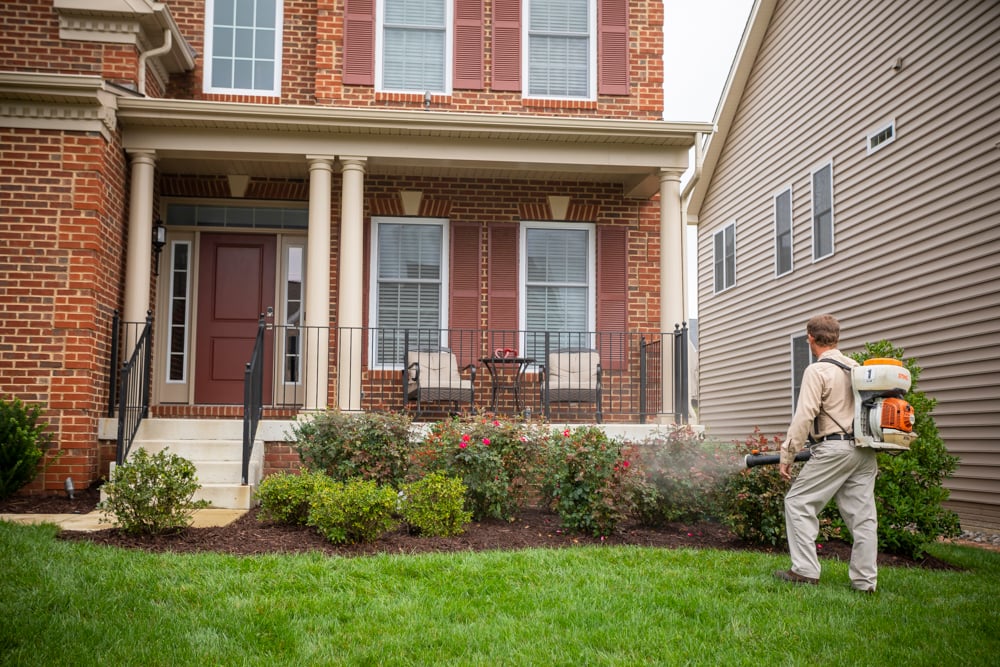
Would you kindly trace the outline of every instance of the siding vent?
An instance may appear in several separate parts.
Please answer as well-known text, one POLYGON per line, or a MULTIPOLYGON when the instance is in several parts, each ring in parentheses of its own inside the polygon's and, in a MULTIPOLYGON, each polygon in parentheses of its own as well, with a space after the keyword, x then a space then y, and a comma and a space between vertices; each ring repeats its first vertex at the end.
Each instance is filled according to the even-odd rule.
POLYGON ((867 154, 872 154, 886 145, 893 142, 896 138, 895 121, 893 120, 866 135, 867 137, 867 154))

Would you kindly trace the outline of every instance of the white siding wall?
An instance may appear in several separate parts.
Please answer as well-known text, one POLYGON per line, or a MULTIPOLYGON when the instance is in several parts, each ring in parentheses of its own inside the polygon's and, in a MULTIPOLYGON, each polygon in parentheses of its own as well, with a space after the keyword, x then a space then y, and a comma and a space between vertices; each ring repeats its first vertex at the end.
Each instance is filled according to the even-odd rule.
POLYGON ((811 315, 830 311, 842 321, 841 350, 852 352, 885 337, 924 367, 918 387, 937 400, 936 422, 950 450, 961 457, 961 468, 949 484, 955 501, 984 505, 1000 527, 1000 92, 1000 3, 994 1, 870 0, 866 2, 790 0, 777 5, 699 215, 700 417, 710 436, 740 440, 758 426, 768 434, 784 433, 792 413, 790 336, 801 333, 811 315), (833 160, 835 233, 833 257, 812 261, 810 171, 833 160), (790 184, 793 189, 793 272, 776 279, 774 263, 773 194, 790 184), (737 226, 737 285, 715 296, 712 287, 712 233, 735 219, 737 226), (896 141, 868 156, 865 135, 894 117, 896 141), (892 67, 902 57, 902 69, 892 67))

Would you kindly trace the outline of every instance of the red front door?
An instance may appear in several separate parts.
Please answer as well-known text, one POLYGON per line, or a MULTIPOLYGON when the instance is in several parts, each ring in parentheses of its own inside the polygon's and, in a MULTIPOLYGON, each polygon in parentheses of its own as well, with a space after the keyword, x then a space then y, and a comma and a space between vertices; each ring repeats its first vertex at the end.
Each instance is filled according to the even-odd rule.
MULTIPOLYGON (((273 305, 275 289, 276 240, 274 236, 202 234, 200 247, 198 314, 196 339, 195 402, 199 404, 242 404, 245 367, 251 356, 257 332, 259 316, 273 305)), ((268 335, 265 353, 265 397, 270 394, 271 378, 271 341, 268 335)))

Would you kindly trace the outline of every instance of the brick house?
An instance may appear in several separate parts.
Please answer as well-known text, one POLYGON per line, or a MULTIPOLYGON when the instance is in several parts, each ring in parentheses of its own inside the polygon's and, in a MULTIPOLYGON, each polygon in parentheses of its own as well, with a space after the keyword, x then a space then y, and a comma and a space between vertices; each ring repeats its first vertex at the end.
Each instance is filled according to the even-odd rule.
MULTIPOLYGON (((146 440, 224 438, 185 431, 191 422, 237 423, 243 413, 244 371, 260 329, 263 342, 263 428, 268 468, 281 464, 283 432, 266 423, 329 407, 353 410, 409 408, 402 386, 405 346, 429 331, 432 343, 451 348, 463 367, 506 347, 536 361, 521 366, 521 394, 489 405, 493 385, 481 366, 474 380, 476 409, 543 409, 543 353, 568 343, 598 350, 604 380, 597 412, 610 422, 672 419, 674 356, 647 351, 685 318, 680 183, 690 148, 712 125, 663 121, 663 4, 645 0, 387 0, 11 0, 0 8, 0 394, 40 403, 63 455, 28 490, 59 489, 67 475, 81 488, 105 476, 115 453, 116 416, 120 416, 119 370, 137 344, 149 313, 146 419, 146 440), (157 420, 167 425, 160 436, 149 432, 157 420)), ((553 419, 594 420, 594 404, 569 402, 553 419)))

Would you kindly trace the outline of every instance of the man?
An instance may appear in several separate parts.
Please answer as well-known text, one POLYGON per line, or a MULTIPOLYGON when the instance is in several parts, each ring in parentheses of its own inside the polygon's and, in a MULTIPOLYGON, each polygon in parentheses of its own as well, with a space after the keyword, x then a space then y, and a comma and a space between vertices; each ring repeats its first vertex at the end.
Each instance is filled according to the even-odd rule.
POLYGON ((785 496, 786 529, 792 564, 791 569, 775 572, 776 578, 795 583, 818 585, 820 572, 815 543, 819 531, 818 515, 831 498, 835 498, 841 515, 854 539, 849 571, 852 587, 860 592, 874 593, 877 581, 877 515, 874 496, 874 487, 877 471, 876 453, 871 448, 855 448, 853 429, 854 403, 849 368, 859 364, 837 350, 841 325, 832 315, 819 315, 810 319, 806 326, 808 344, 817 361, 806 368, 795 412, 780 454, 780 475, 790 481, 792 463, 811 435, 816 444, 811 447, 811 455, 785 496))

